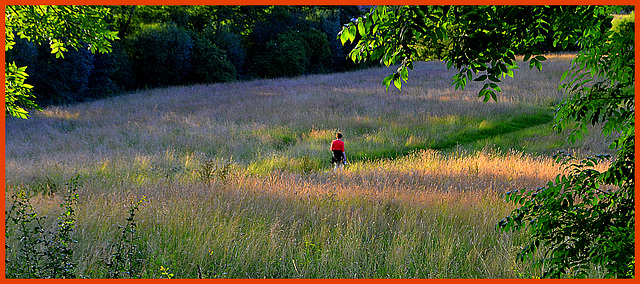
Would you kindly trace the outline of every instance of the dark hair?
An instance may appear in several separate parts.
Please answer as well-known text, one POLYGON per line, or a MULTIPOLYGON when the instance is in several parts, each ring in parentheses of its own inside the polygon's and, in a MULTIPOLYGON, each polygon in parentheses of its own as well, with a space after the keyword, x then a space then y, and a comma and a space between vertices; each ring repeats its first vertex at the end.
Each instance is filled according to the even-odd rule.
POLYGON ((342 133, 338 132, 336 135, 337 138, 340 139, 342 138, 342 133))

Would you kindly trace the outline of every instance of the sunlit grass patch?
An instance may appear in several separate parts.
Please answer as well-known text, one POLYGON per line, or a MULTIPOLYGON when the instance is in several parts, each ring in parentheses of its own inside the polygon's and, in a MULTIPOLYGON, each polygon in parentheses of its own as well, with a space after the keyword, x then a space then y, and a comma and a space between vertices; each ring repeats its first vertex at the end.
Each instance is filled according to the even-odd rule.
POLYGON ((263 175, 275 172, 285 172, 308 173, 317 172, 323 170, 324 166, 323 164, 329 165, 329 154, 326 155, 326 160, 323 160, 322 157, 311 157, 308 155, 299 156, 295 158, 291 158, 283 155, 274 154, 269 156, 257 159, 256 161, 246 166, 246 172, 249 174, 254 174, 263 175))

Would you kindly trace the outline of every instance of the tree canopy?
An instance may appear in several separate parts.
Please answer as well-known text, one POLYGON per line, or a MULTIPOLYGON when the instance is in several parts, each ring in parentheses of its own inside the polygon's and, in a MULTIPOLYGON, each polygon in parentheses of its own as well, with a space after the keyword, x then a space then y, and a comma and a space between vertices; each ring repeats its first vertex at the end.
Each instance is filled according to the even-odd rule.
MULTIPOLYGON (((117 39, 117 32, 109 30, 105 18, 109 11, 107 7, 93 6, 45 6, 25 5, 21 6, 5 6, 5 51, 11 50, 16 43, 16 36, 28 41, 40 43, 48 43, 52 54, 63 59, 65 53, 71 48, 77 50, 85 47, 93 53, 98 52, 103 53, 111 51, 111 41, 117 39)), ((28 113, 26 109, 31 108, 39 109, 38 105, 33 101, 32 86, 24 82, 27 78, 26 67, 17 67, 14 61, 10 63, 5 62, 5 114, 27 119, 28 113)))
POLYGON ((440 60, 459 71, 453 78, 454 88, 464 88, 469 80, 485 82, 478 94, 485 102, 498 99, 501 79, 514 76, 513 70, 524 64, 541 70, 550 38, 553 47, 576 46, 579 51, 570 68, 559 80, 564 82, 560 87, 568 93, 569 98, 558 106, 555 115, 556 129, 573 128, 568 138, 572 142, 581 139, 589 124, 601 124, 604 134, 612 137, 611 149, 616 150, 616 155, 606 171, 601 172, 592 168, 598 163, 611 158, 606 154, 579 160, 561 152, 556 160, 565 166, 565 171, 544 187, 505 193, 505 199, 521 206, 497 224, 502 230, 517 230, 528 227, 532 237, 530 242, 521 248, 519 260, 533 259, 534 252, 542 248, 548 252, 535 263, 544 264, 546 277, 587 277, 591 265, 607 268, 607 277, 628 278, 634 276, 635 208, 634 139, 635 135, 634 88, 635 83, 634 22, 627 23, 612 29, 612 15, 621 9, 613 6, 376 6, 368 13, 345 25, 337 37, 344 43, 356 43, 348 57, 357 62, 367 60, 389 65, 400 64, 396 71, 383 79, 386 89, 392 84, 399 89, 407 81, 415 60, 440 60))
POLYGON ((164 87, 174 85, 203 84, 239 80, 342 71, 359 67, 344 57, 350 46, 342 46, 335 36, 343 24, 363 13, 355 6, 164 6, 159 5, 123 6, 7 6, 5 16, 7 24, 6 47, 6 114, 26 118, 28 109, 37 109, 41 106, 90 100, 144 88, 164 87))

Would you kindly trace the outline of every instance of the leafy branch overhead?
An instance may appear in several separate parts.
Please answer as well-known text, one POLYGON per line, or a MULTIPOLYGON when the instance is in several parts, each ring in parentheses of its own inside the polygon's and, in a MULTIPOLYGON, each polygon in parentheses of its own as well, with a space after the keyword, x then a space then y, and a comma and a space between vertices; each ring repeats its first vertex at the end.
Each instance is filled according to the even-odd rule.
POLYGON ((612 139, 610 148, 616 152, 614 160, 604 172, 594 169, 596 165, 611 158, 606 154, 579 160, 566 154, 558 155, 557 162, 564 165, 564 172, 544 187, 535 190, 525 189, 506 193, 506 200, 520 206, 497 224, 502 230, 517 230, 528 228, 532 236, 530 242, 521 249, 519 260, 533 259, 534 253, 542 248, 548 252, 536 262, 546 268, 544 277, 588 277, 589 267, 596 266, 607 268, 606 277, 626 278, 634 276, 635 172, 635 24, 632 20, 619 22, 612 28, 612 15, 620 12, 620 7, 610 6, 377 6, 365 15, 344 26, 338 37, 344 45, 349 42, 356 43, 349 56, 355 62, 370 60, 389 66, 399 64, 397 71, 382 80, 387 89, 393 83, 399 90, 413 67, 413 60, 443 60, 449 68, 455 67, 459 72, 452 77, 455 89, 464 88, 469 81, 486 82, 478 94, 485 102, 497 99, 497 93, 503 92, 498 84, 507 76, 514 77, 513 70, 518 68, 517 56, 523 56, 521 62, 531 68, 542 69, 544 43, 551 37, 553 46, 565 49, 570 46, 580 50, 567 71, 558 79, 563 82, 560 86, 569 96, 556 110, 554 128, 561 130, 569 127, 573 128, 567 139, 573 143, 582 139, 589 125, 600 125, 604 135, 612 139))
MULTIPOLYGON (((116 31, 110 31, 105 19, 109 12, 109 8, 100 6, 59 6, 22 5, 18 6, 5 6, 5 52, 12 49, 16 42, 16 37, 40 44, 47 43, 57 58, 64 58, 64 54, 71 48, 76 50, 85 48, 93 52, 106 53, 111 51, 111 41, 118 39, 116 31)), ((39 110, 38 106, 34 103, 30 85, 23 83, 27 76, 26 67, 18 67, 13 63, 5 63, 5 114, 27 119, 28 114, 26 110, 31 108, 39 110)))
POLYGON ((486 102, 492 99, 497 100, 496 94, 502 91, 498 84, 502 78, 514 76, 513 70, 518 68, 516 55, 523 55, 530 68, 542 69, 541 62, 546 61, 539 44, 545 42, 547 33, 555 33, 559 36, 554 39, 553 46, 567 47, 580 37, 581 30, 572 28, 571 23, 577 18, 567 15, 577 12, 583 13, 591 11, 594 7, 577 6, 573 7, 513 6, 376 6, 366 15, 354 20, 343 28, 338 37, 343 43, 352 42, 358 43, 348 56, 355 62, 370 60, 377 61, 388 66, 400 63, 396 72, 385 78, 383 84, 388 88, 392 82, 400 90, 402 82, 408 80, 408 71, 413 69, 413 60, 441 60, 447 63, 448 68, 455 67, 459 72, 452 78, 455 89, 464 88, 469 80, 486 82, 478 94, 486 102))

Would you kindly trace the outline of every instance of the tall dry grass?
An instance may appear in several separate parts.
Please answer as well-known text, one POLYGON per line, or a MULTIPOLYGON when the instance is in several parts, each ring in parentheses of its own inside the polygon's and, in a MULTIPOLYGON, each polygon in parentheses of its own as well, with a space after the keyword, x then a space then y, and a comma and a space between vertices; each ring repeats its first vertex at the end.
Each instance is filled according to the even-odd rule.
MULTIPOLYGON (((390 69, 380 68, 347 73, 149 90, 93 102, 48 108, 27 120, 6 119, 5 195, 20 189, 39 193, 31 200, 41 214, 55 216, 61 200, 59 192, 66 180, 80 174, 80 201, 78 207, 76 258, 80 276, 104 277, 103 260, 110 252, 131 202, 147 196, 138 216, 140 244, 145 263, 140 277, 160 277, 159 267, 169 267, 177 277, 234 278, 487 278, 535 277, 540 272, 515 261, 515 251, 526 235, 497 232, 494 225, 513 208, 501 200, 501 194, 509 190, 541 187, 559 171, 547 155, 497 150, 487 145, 482 152, 460 146, 447 151, 418 150, 405 155, 412 145, 423 146, 469 129, 477 129, 518 115, 535 114, 562 100, 563 95, 556 90, 559 76, 569 65, 569 59, 561 56, 548 61, 543 72, 519 69, 514 80, 506 78, 499 101, 485 104, 476 99, 478 87, 471 84, 463 91, 455 91, 450 85, 451 72, 440 62, 419 63, 402 91, 384 91, 380 81, 390 69), (360 155, 345 172, 329 173, 327 146, 336 131, 344 131, 348 157, 360 155), (219 165, 230 164, 228 176, 205 175, 205 165, 219 165)), ((561 135, 526 129, 510 135, 533 144, 547 140, 562 141, 561 135)), ((579 151, 601 150, 602 140, 594 136, 588 143, 572 146, 558 142, 542 147, 546 151, 575 148, 579 151)))
MULTIPOLYGON (((101 260, 110 254, 111 244, 117 237, 129 204, 144 195, 147 199, 138 216, 140 243, 146 257, 144 270, 152 277, 159 277, 159 266, 170 267, 177 277, 270 278, 498 278, 533 277, 540 274, 525 264, 514 262, 517 246, 526 238, 526 234, 500 233, 494 227, 513 207, 500 199, 503 192, 524 187, 539 187, 554 176, 558 170, 548 159, 515 153, 504 155, 489 151, 452 156, 430 151, 425 151, 390 162, 380 161, 358 165, 339 173, 317 173, 308 175, 280 172, 259 176, 233 172, 226 181, 200 182, 155 182, 137 185, 137 180, 97 181, 87 178, 80 194, 76 256, 84 276, 100 277, 101 260)), ((59 198, 42 195, 34 201, 45 214, 55 212, 59 198)))

